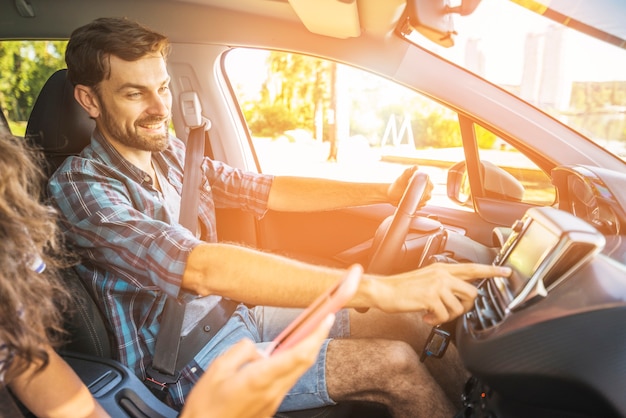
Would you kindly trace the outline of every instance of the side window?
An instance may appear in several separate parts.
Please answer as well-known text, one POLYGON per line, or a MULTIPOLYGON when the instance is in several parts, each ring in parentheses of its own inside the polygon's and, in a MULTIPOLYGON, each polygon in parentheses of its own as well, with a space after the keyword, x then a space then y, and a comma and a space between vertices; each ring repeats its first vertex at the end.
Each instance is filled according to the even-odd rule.
POLYGON ((338 179, 347 181, 388 182, 395 180, 406 167, 416 164, 428 173, 435 186, 431 202, 438 205, 456 205, 447 198, 446 190, 447 168, 464 158, 458 120, 456 113, 411 90, 373 74, 341 64, 296 54, 243 49, 236 49, 227 54, 225 68, 251 133, 253 143, 262 171, 269 173, 338 179))
MULTIPOLYGON (((417 165, 428 174, 435 186, 431 203, 441 206, 459 207, 446 196, 447 169, 464 158, 459 123, 455 112, 409 89, 370 73, 341 64, 298 54, 242 49, 235 49, 226 56, 226 70, 251 133, 253 143, 262 171, 270 173, 366 182, 391 182, 408 166, 417 165)), ((548 176, 526 157, 492 133, 475 124, 481 160, 492 163, 513 177, 512 185, 519 189, 514 198, 532 204, 549 205, 555 201, 555 192, 548 176)))
POLYGON ((480 160, 491 163, 514 178, 513 182, 519 187, 511 185, 508 190, 513 200, 519 197, 521 201, 529 204, 546 206, 554 203, 556 199, 556 191, 549 176, 545 173, 531 160, 512 146, 494 134, 479 125, 475 125, 475 132, 478 142, 480 160))

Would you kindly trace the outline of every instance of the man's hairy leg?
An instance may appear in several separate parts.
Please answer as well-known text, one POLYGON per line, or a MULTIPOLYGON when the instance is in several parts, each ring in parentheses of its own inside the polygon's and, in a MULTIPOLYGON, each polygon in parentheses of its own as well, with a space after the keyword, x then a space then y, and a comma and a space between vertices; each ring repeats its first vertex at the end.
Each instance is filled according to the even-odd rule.
MULTIPOLYGON (((411 345, 419 357, 432 327, 422 321, 419 315, 413 313, 399 314, 388 314, 375 309, 370 309, 365 313, 351 311, 350 316, 352 338, 380 338, 403 341, 411 345)), ((433 358, 426 359, 424 363, 420 363, 421 366, 425 365, 452 403, 459 410, 462 406, 461 396, 465 382, 469 379, 469 374, 463 365, 455 346, 450 344, 443 358, 439 359, 433 358)))
POLYGON ((394 417, 426 417, 431 418, 444 417, 448 418, 454 415, 455 409, 446 395, 410 346, 404 342, 376 339, 350 339, 335 339, 329 344, 326 360, 326 378, 329 395, 336 401, 357 400, 375 401, 386 405, 394 417))

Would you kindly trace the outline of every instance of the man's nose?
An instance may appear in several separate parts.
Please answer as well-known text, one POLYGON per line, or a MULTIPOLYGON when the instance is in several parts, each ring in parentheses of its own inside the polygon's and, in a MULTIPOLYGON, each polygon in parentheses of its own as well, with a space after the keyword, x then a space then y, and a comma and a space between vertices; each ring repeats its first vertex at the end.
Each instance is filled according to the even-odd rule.
POLYGON ((171 96, 167 95, 154 94, 152 96, 149 108, 148 113, 155 115, 168 115, 170 111, 171 101, 171 96))

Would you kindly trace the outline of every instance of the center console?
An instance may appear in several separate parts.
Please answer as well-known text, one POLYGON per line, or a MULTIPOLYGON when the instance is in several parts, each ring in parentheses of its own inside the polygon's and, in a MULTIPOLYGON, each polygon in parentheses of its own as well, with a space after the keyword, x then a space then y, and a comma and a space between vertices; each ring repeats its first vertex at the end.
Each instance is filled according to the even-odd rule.
POLYGON ((512 313, 522 309, 529 304, 544 298, 557 286, 601 250, 605 244, 605 237, 586 222, 568 213, 550 207, 530 208, 523 218, 512 225, 512 232, 494 259, 493 264, 510 267, 513 274, 509 277, 494 277, 483 280, 478 286, 479 295, 472 310, 467 313, 464 321, 470 334, 479 333, 496 325, 512 313))
POLYGON ((621 326, 626 318, 626 266, 610 253, 626 253, 626 244, 622 236, 606 238, 588 222, 562 210, 548 207, 529 209, 522 218, 514 224, 493 260, 493 264, 511 267, 511 277, 492 277, 480 281, 474 307, 457 321, 455 331, 456 348, 463 363, 472 376, 462 396, 465 417, 550 418, 555 417, 626 417, 625 375, 626 330, 621 326))

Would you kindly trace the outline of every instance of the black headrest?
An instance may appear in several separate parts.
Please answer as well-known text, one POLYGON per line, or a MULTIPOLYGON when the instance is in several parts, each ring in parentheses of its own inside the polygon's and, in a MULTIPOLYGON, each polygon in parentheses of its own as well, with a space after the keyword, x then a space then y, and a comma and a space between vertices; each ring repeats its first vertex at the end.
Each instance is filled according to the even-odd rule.
POLYGON ((49 162, 51 171, 55 170, 67 156, 79 154, 83 148, 89 144, 92 132, 95 127, 95 122, 74 98, 74 87, 66 77, 67 69, 62 69, 54 73, 48 80, 40 92, 30 115, 26 130, 26 137, 35 145, 41 147, 49 162))

